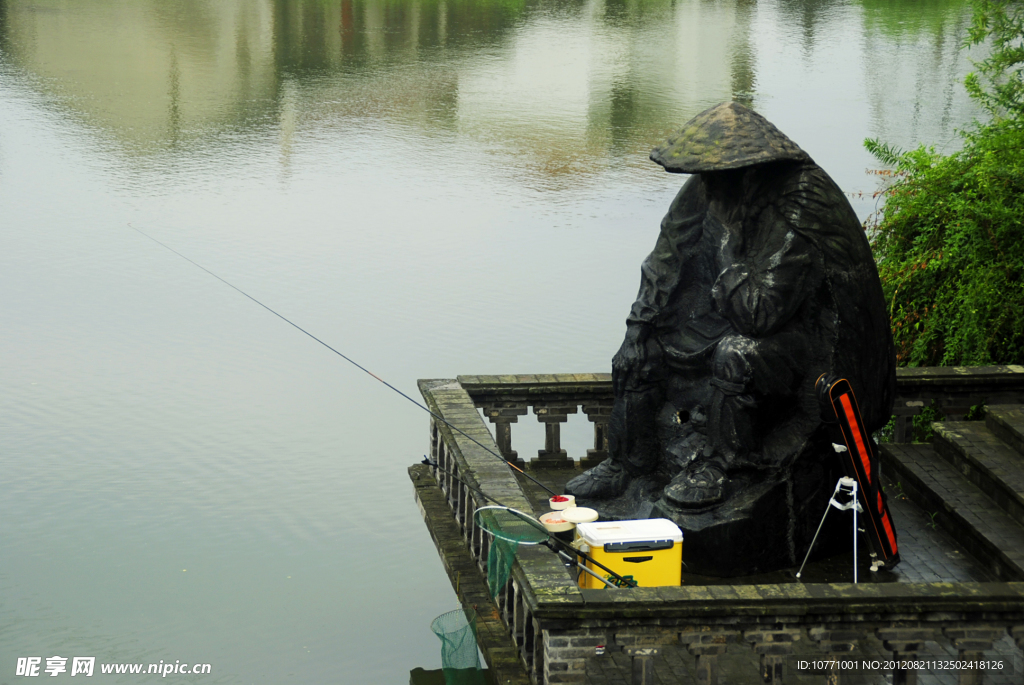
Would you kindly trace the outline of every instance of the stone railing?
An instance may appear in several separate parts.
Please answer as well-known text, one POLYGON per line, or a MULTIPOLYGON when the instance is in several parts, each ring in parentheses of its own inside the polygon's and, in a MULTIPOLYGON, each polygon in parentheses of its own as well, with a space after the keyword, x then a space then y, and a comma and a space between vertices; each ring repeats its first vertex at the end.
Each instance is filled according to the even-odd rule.
MULTIPOLYGON (((566 422, 569 415, 582 411, 594 425, 594 445, 587 453, 576 457, 585 468, 595 465, 607 456, 607 427, 613 399, 610 374, 539 374, 535 375, 459 376, 458 381, 494 426, 494 438, 500 454, 521 465, 525 462, 512 447, 512 425, 531 411, 545 427, 545 444, 533 466, 564 465, 571 457, 560 445, 560 425, 566 422)), ((1024 366, 989 366, 984 367, 941 367, 901 368, 897 370, 897 395, 893 412, 895 416, 893 442, 905 442, 910 440, 912 419, 933 404, 944 416, 961 417, 976 405, 1024 402, 1024 366)))
POLYGON ((889 583, 864 585, 812 584, 660 587, 629 590, 584 590, 553 605, 542 600, 532 613, 539 633, 543 635, 543 672, 535 670, 535 682, 586 682, 587 671, 600 671, 596 662, 613 649, 632 657, 633 683, 653 683, 654 657, 691 662, 697 683, 717 683, 719 671, 729 664, 730 682, 781 683, 799 674, 802 682, 840 683, 849 678, 862 682, 875 682, 916 683, 919 672, 955 672, 960 685, 986 682, 978 662, 987 662, 990 682, 994 674, 1007 683, 1021 674, 1005 675, 1020 667, 1019 655, 992 656, 998 643, 1011 649, 1024 647, 1024 583, 905 584, 889 583))
MULTIPOLYGON (((498 613, 533 683, 586 683, 590 673, 600 673, 609 657, 630 658, 633 685, 653 684, 655 666, 685 670, 684 661, 694 663, 696 681, 708 685, 718 682, 718 668, 745 667, 749 675, 731 676, 730 681, 779 683, 803 663, 824 665, 819 682, 840 683, 852 664, 867 671, 892 671, 892 683, 917 683, 913 661, 925 662, 925 670, 950 670, 962 662, 975 662, 996 648, 1015 652, 1000 661, 1002 668, 1021 668, 1019 649, 1024 648, 1024 583, 926 583, 727 585, 581 590, 560 560, 544 547, 520 547, 510 579, 496 598, 498 613)), ((510 469, 494 453, 510 455, 509 443, 500 451, 477 407, 483 408, 489 418, 514 419, 526 412, 501 414, 502 410, 534 406, 538 417, 568 415, 570 407, 609 407, 611 386, 606 376, 468 376, 453 380, 421 380, 419 386, 430 410, 439 418, 430 420, 430 457, 441 467, 432 470, 468 549, 485 576, 489 537, 474 525, 472 511, 487 503, 461 480, 508 506, 532 511, 530 503, 510 469)), ((959 670, 959 684, 983 683, 982 671, 968 666, 959 670)), ((602 450, 603 430, 595 420, 595 452, 602 450)), ((547 447, 557 453, 557 428, 547 447)))
POLYGON ((531 410, 545 428, 545 445, 534 462, 534 466, 565 465, 572 459, 561 446, 560 426, 568 420, 568 416, 581 410, 594 425, 594 445, 580 458, 581 464, 587 467, 595 465, 607 457, 607 427, 613 399, 610 374, 539 374, 535 375, 489 376, 459 376, 458 381, 494 427, 494 435, 499 451, 508 460, 521 464, 525 463, 512 448, 512 424, 531 410))
MULTIPOLYGON (((473 492, 474 487, 504 505, 530 513, 533 509, 512 472, 497 454, 499 449, 468 392, 455 380, 420 380, 419 386, 430 411, 445 420, 430 419, 430 459, 439 466, 432 470, 449 506, 468 549, 480 572, 486 576, 490 540, 488 535, 475 524, 473 513, 479 507, 493 504, 473 492)), ((558 593, 570 591, 575 587, 564 564, 546 548, 521 546, 509 581, 495 599, 503 623, 509 632, 524 665, 536 683, 551 682, 536 677, 537 669, 543 669, 543 631, 533 613, 544 597, 556 600, 558 593)))
POLYGON ((1024 402, 1024 366, 980 366, 976 367, 926 367, 897 369, 897 398, 894 404, 895 426, 893 442, 907 442, 911 437, 911 425, 913 418, 930 405, 934 405, 940 413, 951 418, 962 418, 972 407, 983 404, 992 405, 1024 402))

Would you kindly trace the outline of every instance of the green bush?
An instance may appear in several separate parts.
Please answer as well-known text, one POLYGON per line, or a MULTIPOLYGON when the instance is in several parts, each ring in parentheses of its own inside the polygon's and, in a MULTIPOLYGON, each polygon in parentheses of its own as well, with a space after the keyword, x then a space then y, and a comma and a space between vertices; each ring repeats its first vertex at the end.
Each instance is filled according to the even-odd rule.
POLYGON ((881 162, 893 167, 880 220, 868 225, 890 314, 899 365, 907 366, 1024 363, 1024 100, 1020 69, 1024 61, 1022 3, 1003 0, 978 0, 970 40, 975 43, 991 38, 992 53, 967 80, 968 91, 994 115, 992 121, 962 132, 963 150, 945 157, 923 147, 905 153, 874 140, 864 144, 881 162))
POLYGON ((1004 0, 974 0, 973 5, 974 12, 967 45, 978 45, 990 40, 991 52, 988 58, 974 65, 979 71, 966 76, 965 86, 970 96, 984 106, 996 120, 1006 118, 1020 122, 1024 119, 1024 44, 1024 2, 1004 0))

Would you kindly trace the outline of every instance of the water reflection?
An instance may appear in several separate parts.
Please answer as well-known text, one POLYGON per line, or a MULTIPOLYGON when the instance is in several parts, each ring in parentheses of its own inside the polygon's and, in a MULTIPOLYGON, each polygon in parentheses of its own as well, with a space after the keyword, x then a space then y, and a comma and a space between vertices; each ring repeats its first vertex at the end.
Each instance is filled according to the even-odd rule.
POLYGON ((959 146, 953 132, 981 113, 965 98, 962 81, 970 66, 967 55, 980 59, 981 50, 966 51, 962 49, 970 22, 970 4, 965 0, 909 0, 896 11, 892 3, 881 0, 859 0, 863 9, 865 29, 865 53, 871 57, 865 64, 867 90, 871 105, 873 135, 901 146, 912 146, 923 142, 948 152, 959 146))
POLYGON ((132 156, 185 145, 218 145, 228 133, 278 126, 284 161, 295 127, 314 126, 326 120, 399 120, 428 131, 464 135, 501 154, 523 156, 532 170, 548 176, 583 175, 610 162, 642 163, 647 150, 667 132, 704 107, 732 97, 757 107, 759 60, 770 60, 751 32, 777 28, 794 35, 809 61, 840 22, 847 33, 863 23, 863 68, 874 128, 869 134, 949 134, 964 106, 956 91, 965 66, 955 57, 966 19, 963 0, 912 0, 909 4, 864 0, 856 7, 832 0, 780 0, 777 5, 746 0, 572 0, 556 3, 539 0, 147 0, 112 0, 90 3, 0 1, 3 51, 69 108, 106 132, 132 156), (937 125, 921 129, 920 111, 941 109, 937 125), (893 125, 890 120, 906 110, 914 113, 910 122, 893 125))
POLYGON ((101 128, 135 155, 250 124, 275 108, 279 81, 273 58, 273 16, 266 2, 133 2, 127 0, 84 4, 68 2, 4 3, 5 52, 36 79, 36 84, 56 96, 73 112, 83 115, 87 123, 101 128))
POLYGON ((311 1, 185 0, 178 2, 111 0, 103 3, 3 2, 5 53, 69 108, 136 156, 188 144, 215 145, 227 133, 267 125, 280 126, 285 158, 293 127, 330 120, 395 120, 411 122, 425 130, 466 135, 503 153, 529 157, 533 168, 547 175, 582 174, 611 157, 645 157, 646 148, 686 117, 715 102, 735 96, 750 102, 755 82, 755 64, 749 40, 753 8, 752 0, 672 3, 665 0, 575 0, 554 5, 533 0, 311 1))

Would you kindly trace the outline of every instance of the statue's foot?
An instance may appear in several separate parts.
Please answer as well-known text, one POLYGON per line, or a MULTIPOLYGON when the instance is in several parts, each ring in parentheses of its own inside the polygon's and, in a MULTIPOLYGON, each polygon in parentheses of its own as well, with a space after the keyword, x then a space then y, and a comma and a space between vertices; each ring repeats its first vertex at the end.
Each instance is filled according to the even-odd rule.
POLYGON ((669 501, 682 507, 694 508, 708 506, 720 502, 724 496, 724 472, 714 466, 704 466, 695 471, 679 473, 665 488, 664 495, 669 501))
POLYGON ((617 462, 609 459, 604 461, 597 466, 571 479, 565 486, 565 491, 579 498, 604 499, 618 496, 625 491, 631 479, 629 473, 617 462))

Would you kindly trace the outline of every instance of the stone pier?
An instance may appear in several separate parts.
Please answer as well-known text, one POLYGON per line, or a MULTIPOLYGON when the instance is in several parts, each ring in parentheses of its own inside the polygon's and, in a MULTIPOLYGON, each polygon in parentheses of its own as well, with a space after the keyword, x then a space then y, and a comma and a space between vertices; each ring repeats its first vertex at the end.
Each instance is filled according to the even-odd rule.
POLYGON ((486 591, 488 536, 473 525, 473 509, 485 504, 465 483, 512 507, 542 514, 547 495, 509 470, 502 458, 522 464, 553 489, 606 454, 606 423, 611 401, 610 378, 601 374, 466 377, 420 382, 421 391, 435 418, 430 425, 430 457, 440 468, 417 465, 410 469, 418 503, 459 599, 481 615, 477 639, 498 683, 577 683, 639 685, 658 683, 815 683, 1017 684, 1024 682, 1024 505, 1024 412, 1014 404, 1024 402, 1024 367, 991 367, 981 370, 927 369, 899 375, 901 422, 931 403, 951 408, 950 419, 962 409, 984 402, 991 408, 986 422, 936 424, 937 441, 929 446, 890 442, 881 449, 886 487, 899 534, 902 562, 892 573, 861 573, 862 583, 850 584, 849 555, 809 566, 801 583, 784 571, 758 578, 712 579, 685 575, 680 586, 582 591, 565 565, 545 547, 520 547, 510 579, 493 600, 486 591), (559 427, 578 407, 594 424, 594 444, 583 454, 571 454, 559 439, 559 427), (513 445, 511 426, 529 410, 545 424, 545 443, 528 463, 526 445, 513 445), (987 671, 961 665, 980 662, 990 665, 987 671))

